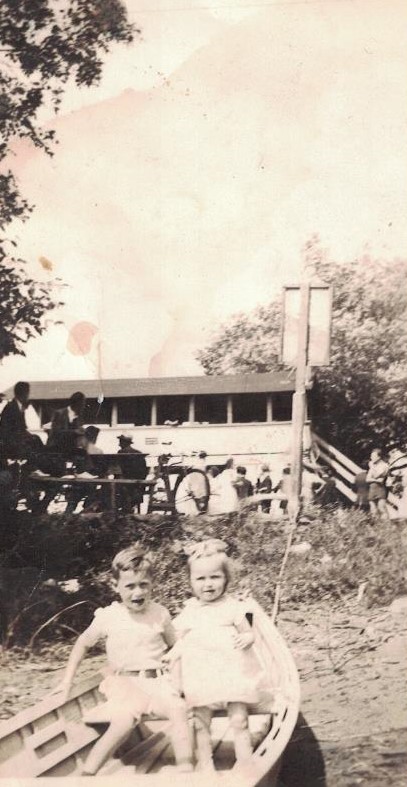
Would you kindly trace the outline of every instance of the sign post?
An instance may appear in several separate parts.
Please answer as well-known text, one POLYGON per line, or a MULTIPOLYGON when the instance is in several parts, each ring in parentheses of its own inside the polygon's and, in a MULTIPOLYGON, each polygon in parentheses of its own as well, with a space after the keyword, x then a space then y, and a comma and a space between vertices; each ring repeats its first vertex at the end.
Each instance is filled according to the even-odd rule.
POLYGON ((305 279, 300 286, 284 287, 284 300, 282 342, 282 363, 296 367, 295 392, 293 396, 291 453, 291 491, 288 507, 290 520, 295 523, 300 510, 302 479, 303 445, 303 433, 307 410, 306 389, 309 366, 329 365, 331 316, 332 312, 332 290, 331 286, 317 279, 305 279))

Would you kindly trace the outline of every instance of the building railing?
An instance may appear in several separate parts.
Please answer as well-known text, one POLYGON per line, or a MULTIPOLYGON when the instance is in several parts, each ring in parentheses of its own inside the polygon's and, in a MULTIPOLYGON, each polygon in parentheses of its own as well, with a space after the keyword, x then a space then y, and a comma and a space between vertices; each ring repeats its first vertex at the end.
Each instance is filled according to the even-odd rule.
MULTIPOLYGON (((328 466, 333 472, 337 489, 353 504, 356 500, 356 493, 354 487, 356 474, 363 472, 363 468, 358 465, 333 446, 328 443, 318 435, 312 432, 311 437, 314 456, 318 463, 328 466)), ((395 494, 390 491, 387 497, 387 502, 390 515, 393 515, 398 510, 399 500, 395 494)))

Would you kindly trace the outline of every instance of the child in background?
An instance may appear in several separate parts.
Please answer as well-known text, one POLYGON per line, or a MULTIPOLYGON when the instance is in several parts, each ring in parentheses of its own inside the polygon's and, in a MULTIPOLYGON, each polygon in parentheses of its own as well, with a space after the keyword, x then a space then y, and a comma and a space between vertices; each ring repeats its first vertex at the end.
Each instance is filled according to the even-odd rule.
POLYGON ((283 468, 282 475, 280 480, 276 486, 274 491, 281 494, 283 497, 280 501, 280 508, 282 511, 284 516, 286 515, 288 506, 288 501, 290 497, 291 491, 291 468, 288 464, 283 468))
POLYGON ((91 624, 79 637, 70 655, 64 679, 55 691, 61 691, 67 696, 77 669, 87 650, 102 638, 106 640, 106 651, 110 672, 99 688, 107 698, 106 702, 85 714, 84 721, 88 723, 110 722, 108 729, 96 743, 85 762, 83 775, 94 775, 127 737, 142 715, 152 713, 169 718, 171 722, 171 737, 179 771, 192 771, 192 743, 188 726, 186 704, 170 681, 169 677, 163 674, 162 659, 167 650, 174 645, 175 635, 167 609, 152 600, 153 567, 151 561, 138 544, 117 553, 111 565, 115 588, 120 598, 107 607, 97 609, 91 624))
POLYGON ((260 687, 264 677, 252 647, 255 638, 245 615, 246 606, 226 593, 231 573, 230 561, 225 552, 226 544, 214 538, 195 545, 188 550, 189 560, 190 582, 194 597, 186 602, 184 609, 174 621, 174 625, 179 635, 179 640, 170 655, 174 667, 180 666, 183 690, 188 706, 193 708, 195 739, 198 768, 202 770, 213 770, 211 735, 210 729, 214 703, 226 705, 230 723, 234 734, 236 760, 240 763, 248 762, 253 752, 248 722, 248 704, 256 703, 262 699, 260 687))
MULTIPOLYGON (((263 464, 261 467, 261 473, 258 479, 256 485, 256 493, 261 494, 269 495, 272 491, 272 481, 270 475, 270 469, 268 464, 263 464)), ((262 513, 270 513, 271 501, 264 500, 260 502, 262 513)))
POLYGON ((246 477, 247 468, 239 465, 236 469, 236 479, 234 483, 235 488, 240 502, 248 497, 253 495, 253 485, 246 477))

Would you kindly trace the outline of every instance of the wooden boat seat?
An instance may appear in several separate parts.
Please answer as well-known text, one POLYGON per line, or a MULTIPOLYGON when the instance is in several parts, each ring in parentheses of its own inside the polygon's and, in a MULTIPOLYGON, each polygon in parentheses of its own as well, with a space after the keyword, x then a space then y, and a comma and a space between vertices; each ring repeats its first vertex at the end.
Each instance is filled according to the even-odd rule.
MULTIPOLYGON (((64 704, 56 697, 50 697, 16 717, 16 726, 13 719, 7 722, 8 734, 0 739, 0 778, 21 778, 28 775, 35 777, 47 775, 66 775, 78 773, 91 746, 107 726, 103 722, 90 724, 82 722, 82 713, 98 705, 103 698, 97 689, 102 676, 96 676, 76 687, 68 701, 64 704)), ((113 774, 125 767, 137 768, 137 773, 147 773, 166 749, 171 762, 171 744, 165 732, 169 720, 151 716, 136 725, 126 744, 120 749, 120 756, 106 765, 101 775, 113 774)), ((251 725, 258 733, 261 728, 261 739, 272 724, 271 715, 251 708, 251 725), (255 723, 252 718, 257 717, 255 723)), ((226 716, 225 710, 216 710, 213 716, 218 719, 226 716)))

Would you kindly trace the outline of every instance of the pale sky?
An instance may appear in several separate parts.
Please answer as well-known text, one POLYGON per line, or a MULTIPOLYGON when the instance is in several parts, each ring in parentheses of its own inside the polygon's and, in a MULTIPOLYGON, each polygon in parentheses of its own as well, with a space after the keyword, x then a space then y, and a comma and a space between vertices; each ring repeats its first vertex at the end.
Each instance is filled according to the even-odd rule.
POLYGON ((200 373, 193 354, 208 341, 212 329, 229 315, 266 302, 297 277, 301 246, 315 232, 335 260, 348 260, 368 250, 389 260, 406 254, 407 240, 405 217, 407 161, 405 132, 407 119, 406 42, 401 33, 407 20, 405 0, 345 0, 313 2, 261 2, 250 4, 233 0, 128 0, 129 12, 143 32, 131 47, 116 47, 107 60, 102 84, 90 90, 70 88, 55 124, 59 142, 52 160, 26 145, 17 144, 13 163, 23 192, 37 207, 27 224, 15 226, 19 252, 37 278, 51 275, 40 264, 41 256, 52 262, 53 272, 69 285, 62 293, 64 326, 49 328, 46 336, 28 344, 27 358, 3 360, 0 390, 19 379, 66 379, 151 376, 200 373))

